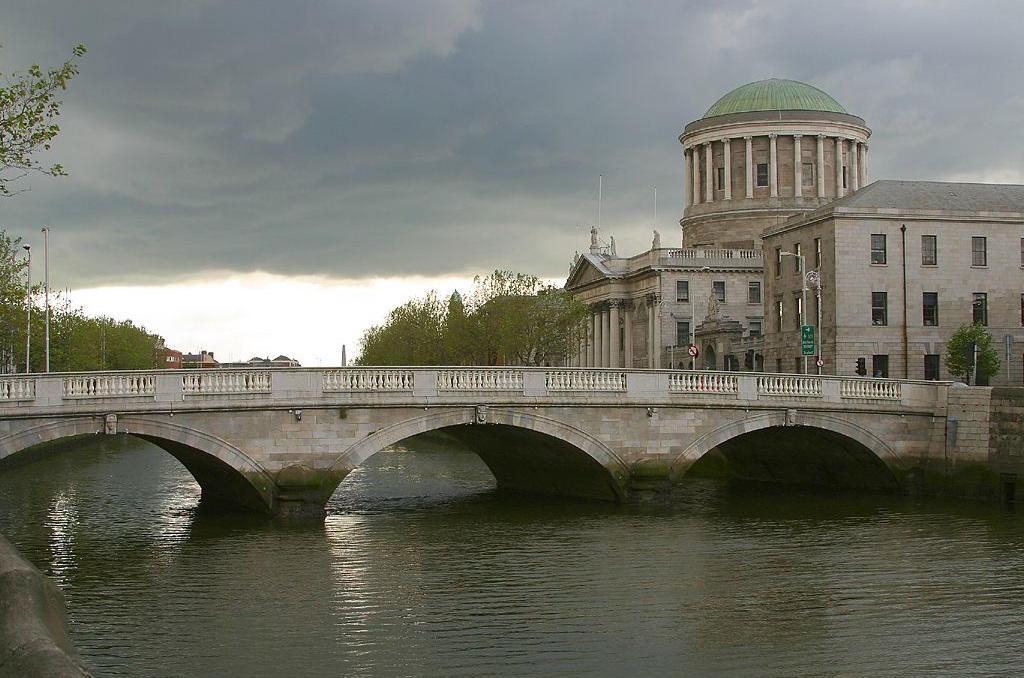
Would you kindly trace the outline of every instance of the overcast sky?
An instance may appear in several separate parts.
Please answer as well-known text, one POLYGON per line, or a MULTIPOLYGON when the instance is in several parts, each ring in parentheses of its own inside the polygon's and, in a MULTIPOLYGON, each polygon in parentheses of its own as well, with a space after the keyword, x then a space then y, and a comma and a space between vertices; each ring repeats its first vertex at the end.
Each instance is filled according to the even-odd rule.
POLYGON ((220 359, 287 354, 308 365, 340 363, 342 344, 353 358, 359 336, 393 307, 432 288, 444 294, 500 267, 563 282, 574 253, 588 248, 590 227, 598 221, 598 177, 602 175, 601 238, 615 237, 620 256, 649 249, 655 222, 666 246, 679 241, 684 162, 677 135, 727 91, 772 76, 803 81, 824 90, 870 126, 870 178, 1024 183, 1024 4, 1017 0, 748 0, 615 2, 600 0, 309 0, 293 3, 262 0, 6 0, 0 27, 0 72, 22 71, 32 63, 57 67, 80 42, 89 49, 67 93, 52 157, 71 173, 65 178, 30 177, 17 186, 28 191, 0 201, 0 228, 33 244, 33 273, 41 280, 42 226, 50 225, 50 284, 91 314, 133 319, 183 351, 213 350, 220 359))

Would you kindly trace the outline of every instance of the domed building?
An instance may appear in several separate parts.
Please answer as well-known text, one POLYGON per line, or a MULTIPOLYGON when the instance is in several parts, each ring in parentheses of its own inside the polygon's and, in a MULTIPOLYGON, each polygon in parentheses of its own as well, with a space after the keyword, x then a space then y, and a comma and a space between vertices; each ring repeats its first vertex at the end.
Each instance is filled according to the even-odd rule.
POLYGON ((812 209, 850 193, 867 183, 867 140, 871 133, 861 118, 849 114, 836 100, 815 87, 791 80, 771 79, 746 84, 721 97, 699 120, 687 124, 681 136, 685 161, 684 212, 681 221, 683 247, 751 248, 760 246, 762 230, 799 212, 812 209))
POLYGON ((684 176, 680 247, 663 247, 657 231, 649 251, 625 258, 593 228, 589 251, 573 261, 565 287, 593 309, 585 338, 569 362, 577 366, 771 371, 925 379, 951 379, 943 360, 947 338, 962 325, 982 324, 1002 346, 1003 369, 990 380, 993 385, 1024 385, 1024 186, 906 181, 868 181, 868 126, 833 98, 810 84, 771 78, 737 87, 716 101, 700 119, 687 124, 678 139, 683 148, 684 176))

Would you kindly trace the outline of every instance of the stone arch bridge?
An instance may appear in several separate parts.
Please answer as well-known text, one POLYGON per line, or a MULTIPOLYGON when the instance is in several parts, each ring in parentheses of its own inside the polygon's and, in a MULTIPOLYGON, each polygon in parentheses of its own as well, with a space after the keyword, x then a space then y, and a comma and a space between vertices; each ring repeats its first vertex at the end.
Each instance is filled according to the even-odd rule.
POLYGON ((731 469, 732 474, 753 479, 900 489, 915 468, 948 461, 949 383, 799 375, 655 370, 449 367, 439 368, 228 369, 12 375, 0 377, 0 466, 46 444, 77 436, 134 435, 156 444, 181 461, 201 485, 204 502, 224 502, 278 515, 322 514, 325 503, 345 476, 371 455, 408 437, 442 429, 477 452, 502 487, 559 495, 623 501, 670 489, 698 462, 731 469))

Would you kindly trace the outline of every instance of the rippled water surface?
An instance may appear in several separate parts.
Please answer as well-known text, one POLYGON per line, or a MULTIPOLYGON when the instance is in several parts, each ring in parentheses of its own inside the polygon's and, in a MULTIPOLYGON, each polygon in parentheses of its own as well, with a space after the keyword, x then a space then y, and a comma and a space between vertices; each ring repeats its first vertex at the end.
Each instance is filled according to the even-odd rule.
POLYGON ((760 676, 1019 676, 1024 644, 1024 517, 992 506, 917 501, 873 495, 841 495, 694 484, 680 506, 658 509, 554 501, 497 493, 489 472, 473 454, 435 443, 384 451, 348 477, 336 493, 323 525, 290 525, 238 516, 211 516, 196 512, 199 489, 178 462, 158 449, 122 438, 117 444, 82 448, 0 471, 0 530, 66 591, 75 642, 96 676, 760 676))

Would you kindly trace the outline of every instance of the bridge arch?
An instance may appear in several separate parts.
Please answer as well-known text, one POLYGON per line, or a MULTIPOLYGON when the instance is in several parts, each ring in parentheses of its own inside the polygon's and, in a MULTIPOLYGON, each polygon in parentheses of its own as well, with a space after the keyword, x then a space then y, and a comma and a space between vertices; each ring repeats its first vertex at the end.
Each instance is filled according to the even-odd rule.
MULTIPOLYGON (((220 501, 263 512, 272 512, 274 505, 274 482, 261 466, 239 448, 219 438, 186 426, 178 425, 166 419, 133 416, 120 419, 118 435, 131 435, 145 440, 161 448, 181 462, 201 486, 204 501, 220 501)), ((102 420, 94 416, 69 419, 56 419, 32 426, 0 439, 0 460, 39 444, 86 435, 105 435, 102 420)))
POLYGON ((384 448, 418 434, 443 429, 478 454, 493 473, 499 486, 545 493, 619 500, 624 499, 630 468, 610 447, 593 436, 564 422, 532 412, 501 408, 475 407, 439 411, 408 419, 378 430, 345 450, 331 466, 331 471, 344 475, 384 448), (554 457, 560 461, 558 477, 552 477, 554 457))
POLYGON ((850 420, 825 413, 788 410, 761 413, 724 424, 695 439, 672 461, 669 471, 669 480, 677 484, 694 463, 712 450, 725 448, 743 438, 748 442, 756 441, 758 432, 774 431, 787 434, 788 439, 803 438, 807 441, 828 443, 842 446, 847 456, 859 457, 870 464, 873 459, 877 462, 874 467, 879 475, 877 485, 895 488, 899 486, 898 474, 905 470, 906 462, 891 445, 872 431, 850 420), (885 471, 877 463, 884 465, 885 471))

